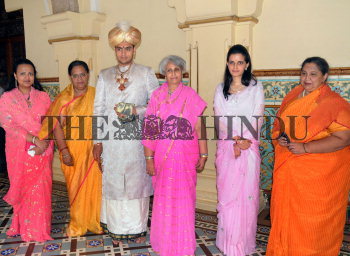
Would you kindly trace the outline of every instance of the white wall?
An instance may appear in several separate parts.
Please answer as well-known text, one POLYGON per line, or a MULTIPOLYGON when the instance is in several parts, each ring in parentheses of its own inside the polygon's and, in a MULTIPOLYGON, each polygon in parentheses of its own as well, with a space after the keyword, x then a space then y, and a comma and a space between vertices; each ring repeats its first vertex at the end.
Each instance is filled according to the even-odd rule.
POLYGON ((253 64, 255 69, 284 68, 297 68, 306 57, 315 56, 320 56, 326 58, 332 67, 346 67, 350 66, 350 1, 348 0, 264 0, 262 15, 259 18, 259 23, 255 25, 253 39, 253 64))
POLYGON ((176 14, 176 10, 167 6, 167 0, 118 0, 108 1, 101 1, 101 11, 106 14, 106 20, 102 30, 98 49, 100 52, 100 62, 99 66, 102 68, 117 64, 113 50, 109 47, 107 37, 109 30, 113 28, 118 21, 122 20, 126 20, 139 29, 142 33, 142 41, 140 46, 137 51, 135 62, 150 66, 157 72, 160 60, 167 55, 172 54, 179 55, 186 59, 185 33, 177 27, 176 14))

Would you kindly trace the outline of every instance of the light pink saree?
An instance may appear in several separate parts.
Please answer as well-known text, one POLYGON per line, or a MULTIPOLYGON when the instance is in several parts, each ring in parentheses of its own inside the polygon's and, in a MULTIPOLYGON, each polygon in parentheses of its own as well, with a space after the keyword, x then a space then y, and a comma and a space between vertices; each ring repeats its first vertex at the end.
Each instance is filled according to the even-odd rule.
POLYGON ((224 97, 222 83, 217 87, 214 100, 214 108, 215 116, 221 116, 218 130, 220 138, 217 143, 216 168, 217 166, 218 216, 217 246, 226 256, 245 256, 255 251, 255 247, 258 209, 259 209, 259 181, 260 176, 259 131, 255 136, 248 130, 246 126, 241 124, 241 119, 237 116, 244 116, 252 125, 255 130, 257 126, 260 130, 263 121, 262 117, 257 120, 253 116, 263 116, 264 108, 264 96, 262 84, 258 83, 255 87, 251 84, 243 91, 235 95, 230 95, 227 101, 224 97), (233 146, 234 142, 231 138, 235 136, 240 136, 252 141, 250 148, 246 150, 242 150, 241 155, 237 158, 234 157, 233 146), (226 116, 232 116, 232 126, 228 125, 228 120, 226 116))
MULTIPOLYGON (((159 117, 163 122, 161 126, 162 133, 166 138, 159 137, 154 140, 144 140, 143 144, 155 152, 155 164, 156 174, 153 178, 154 194, 151 228, 151 246, 158 254, 166 256, 193 255, 196 247, 195 232, 196 171, 195 166, 199 157, 199 153, 198 138, 194 128, 199 116, 202 114, 206 104, 197 94, 194 90, 181 84, 171 96, 168 96, 168 84, 163 84, 160 88, 153 93, 147 109, 145 122, 146 124, 149 117, 159 117)), ((149 135, 146 128, 145 136, 149 135)))
POLYGON ((0 123, 6 132, 6 154, 10 184, 10 189, 3 199, 13 206, 13 217, 10 229, 6 232, 9 236, 20 234, 23 241, 44 241, 52 239, 50 236, 51 222, 51 203, 52 171, 51 167, 52 161, 52 143, 49 147, 42 155, 36 155, 32 157, 27 153, 26 136, 28 132, 32 134, 37 135, 41 127, 41 118, 46 112, 50 105, 50 97, 44 92, 39 91, 32 88, 30 95, 32 106, 28 107, 25 99, 21 92, 17 89, 4 93, 0 98, 0 123))

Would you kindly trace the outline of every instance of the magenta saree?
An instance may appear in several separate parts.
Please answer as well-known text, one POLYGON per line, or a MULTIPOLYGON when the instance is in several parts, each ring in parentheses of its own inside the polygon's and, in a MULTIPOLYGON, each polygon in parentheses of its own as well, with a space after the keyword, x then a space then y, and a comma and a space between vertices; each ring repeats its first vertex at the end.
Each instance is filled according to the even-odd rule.
POLYGON ((41 118, 46 112, 50 105, 50 97, 44 92, 39 91, 32 88, 30 93, 31 107, 28 106, 25 98, 17 88, 3 94, 0 98, 0 123, 6 132, 6 154, 10 184, 10 189, 3 199, 8 203, 13 206, 13 217, 10 229, 6 233, 10 236, 20 234, 23 241, 38 241, 40 242, 52 239, 50 236, 51 222, 51 201, 52 171, 51 167, 52 159, 52 145, 41 155, 30 156, 27 152, 26 134, 29 132, 30 134, 37 135, 41 127, 41 118))
POLYGON ((199 156, 199 152, 198 137, 195 130, 195 124, 206 106, 206 104, 193 89, 180 84, 170 97, 168 94, 168 84, 163 84, 160 88, 153 93, 147 109, 144 130, 145 139, 142 143, 156 153, 154 157, 156 173, 153 178, 154 196, 150 239, 153 250, 161 255, 168 256, 189 255, 193 255, 196 247, 195 232, 196 166, 199 156), (146 129, 157 126, 147 125, 152 122, 158 118, 158 132, 153 132, 157 129, 146 129))

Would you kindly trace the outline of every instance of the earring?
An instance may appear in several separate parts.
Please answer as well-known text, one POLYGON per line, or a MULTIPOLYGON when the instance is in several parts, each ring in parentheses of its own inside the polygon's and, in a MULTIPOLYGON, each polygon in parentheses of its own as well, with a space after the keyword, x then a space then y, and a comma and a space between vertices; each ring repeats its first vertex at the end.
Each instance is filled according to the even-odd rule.
POLYGON ((18 82, 16 78, 15 81, 15 86, 18 87, 18 82))

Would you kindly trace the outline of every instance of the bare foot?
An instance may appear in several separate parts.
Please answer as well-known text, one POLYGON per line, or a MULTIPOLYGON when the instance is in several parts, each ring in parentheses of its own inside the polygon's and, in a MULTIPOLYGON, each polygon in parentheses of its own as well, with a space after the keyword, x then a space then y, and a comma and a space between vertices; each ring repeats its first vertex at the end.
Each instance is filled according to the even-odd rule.
POLYGON ((122 241, 114 240, 112 238, 112 241, 113 245, 119 246, 118 245, 120 246, 118 247, 122 247, 122 243, 123 245, 122 241))
POLYGON ((16 234, 12 235, 7 235, 7 238, 15 238, 20 237, 20 234, 16 234))
POLYGON ((139 244, 147 242, 146 241, 146 237, 142 236, 144 237, 140 237, 136 239, 135 238, 135 243, 139 244))

